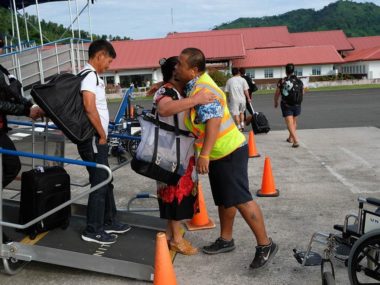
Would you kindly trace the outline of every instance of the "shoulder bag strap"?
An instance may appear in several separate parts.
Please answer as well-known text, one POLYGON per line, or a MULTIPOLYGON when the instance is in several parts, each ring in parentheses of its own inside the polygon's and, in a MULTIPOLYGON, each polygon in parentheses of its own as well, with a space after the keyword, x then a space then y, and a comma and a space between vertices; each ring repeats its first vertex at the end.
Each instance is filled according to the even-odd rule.
MULTIPOLYGON (((177 164, 175 170, 175 172, 178 172, 180 165, 180 136, 178 119, 178 115, 176 114, 173 115, 173 116, 175 128, 176 142, 176 150, 177 164)), ((173 99, 175 100, 179 100, 178 94, 176 91, 176 95, 173 99)))
POLYGON ((98 75, 96 71, 90 69, 86 69, 82 71, 77 74, 77 76, 85 78, 89 73, 94 72, 96 76, 97 84, 96 83, 97 87, 99 84, 98 75))

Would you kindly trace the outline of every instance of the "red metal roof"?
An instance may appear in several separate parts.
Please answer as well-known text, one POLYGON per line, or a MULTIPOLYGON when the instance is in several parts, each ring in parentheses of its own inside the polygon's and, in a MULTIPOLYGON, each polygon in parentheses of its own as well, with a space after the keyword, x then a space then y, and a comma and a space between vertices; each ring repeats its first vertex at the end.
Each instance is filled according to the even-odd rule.
POLYGON ((293 43, 290 37, 287 26, 277 26, 273 27, 266 27, 244 28, 237 29, 215 30, 208 31, 190 32, 185 32, 170 34, 166 37, 171 38, 190 37, 197 36, 207 36, 222 35, 241 34, 243 37, 245 47, 247 50, 257 48, 265 48, 286 47, 293 46, 293 43))
POLYGON ((290 36, 295 46, 319 46, 332 45, 339 51, 352 50, 353 48, 342 30, 333 30, 331 31, 325 31, 309 32, 295 33, 291 33, 290 36))
POLYGON ((372 48, 375 47, 380 46, 380 36, 370 36, 368 37, 358 37, 348 38, 348 40, 352 45, 354 47, 355 51, 372 48))
POLYGON ((300 47, 280 48, 266 49, 248 50, 245 58, 233 60, 233 66, 249 68, 256 67, 269 67, 284 66, 288 63, 291 62, 297 65, 324 64, 341 63, 345 62, 343 60, 334 47, 335 46, 318 46, 300 47))
POLYGON ((364 61, 380 60, 380 46, 376 46, 378 47, 374 47, 367 49, 360 50, 352 52, 346 57, 344 59, 345 62, 364 61))
POLYGON ((191 37, 167 38, 143 40, 116 41, 112 42, 116 52, 117 56, 110 66, 110 70, 120 70, 133 69, 154 68, 159 67, 158 60, 164 57, 179 55, 184 48, 191 47, 195 47, 201 49, 204 53, 208 61, 227 60, 245 57, 245 49, 241 34, 233 35, 196 36, 195 36, 191 37))

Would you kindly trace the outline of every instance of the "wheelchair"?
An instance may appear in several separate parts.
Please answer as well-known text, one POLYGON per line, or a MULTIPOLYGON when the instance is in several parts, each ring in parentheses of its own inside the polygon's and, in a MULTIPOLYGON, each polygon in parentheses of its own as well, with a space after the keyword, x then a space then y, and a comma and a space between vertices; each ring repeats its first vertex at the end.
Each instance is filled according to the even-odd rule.
POLYGON ((127 161, 127 159, 123 156, 128 152, 132 157, 134 156, 140 141, 141 135, 141 128, 137 117, 141 115, 148 110, 144 110, 142 106, 136 105, 131 105, 134 98, 133 93, 133 88, 129 88, 125 93, 117 111, 114 121, 109 123, 109 138, 108 143, 110 147, 110 154, 117 157, 119 165, 127 161))
POLYGON ((347 267, 349 280, 351 285, 370 284, 380 284, 380 200, 375 198, 367 198, 359 197, 358 200, 359 205, 357 214, 350 214, 346 215, 343 225, 334 225, 334 229, 338 233, 331 233, 317 232, 312 235, 306 251, 293 250, 295 259, 303 266, 321 266, 322 285, 331 285, 335 284, 335 279, 334 266, 332 260, 342 262, 347 267), (325 245, 322 255, 311 250, 314 242, 325 245), (332 270, 327 270, 328 266, 332 270))

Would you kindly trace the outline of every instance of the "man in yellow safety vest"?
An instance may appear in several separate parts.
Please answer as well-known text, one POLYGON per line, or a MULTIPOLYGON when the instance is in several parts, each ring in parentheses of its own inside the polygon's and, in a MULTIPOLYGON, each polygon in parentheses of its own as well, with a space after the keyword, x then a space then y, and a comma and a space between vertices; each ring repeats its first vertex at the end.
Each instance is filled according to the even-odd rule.
POLYGON ((261 210, 249 191, 248 174, 248 149, 245 137, 237 128, 228 110, 225 94, 216 84, 206 72, 206 61, 203 52, 196 48, 186 48, 181 52, 176 69, 176 79, 186 83, 185 91, 190 98, 197 94, 214 94, 217 98, 212 104, 198 105, 191 109, 185 120, 185 126, 197 136, 195 145, 197 160, 196 168, 199 174, 208 174, 214 201, 218 208, 221 230, 220 236, 214 243, 203 247, 203 252, 207 254, 215 254, 232 251, 235 247, 233 237, 233 224, 237 209, 251 229, 257 240, 256 253, 250 267, 254 269, 262 267, 268 263, 275 255, 279 247, 267 235, 261 210))

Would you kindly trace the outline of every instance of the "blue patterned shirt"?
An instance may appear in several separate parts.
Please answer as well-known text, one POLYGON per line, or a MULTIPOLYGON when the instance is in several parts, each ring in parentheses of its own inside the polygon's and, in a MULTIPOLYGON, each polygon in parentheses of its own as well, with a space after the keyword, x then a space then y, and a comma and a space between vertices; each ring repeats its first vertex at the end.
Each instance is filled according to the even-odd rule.
MULTIPOLYGON (((223 110, 222 106, 219 101, 215 99, 214 102, 208 104, 195 106, 196 114, 195 123, 199 124, 200 123, 206 123, 208 119, 217 118, 222 118, 223 116, 223 110)), ((199 78, 199 76, 198 76, 187 83, 185 87, 185 92, 188 96, 199 78)))

